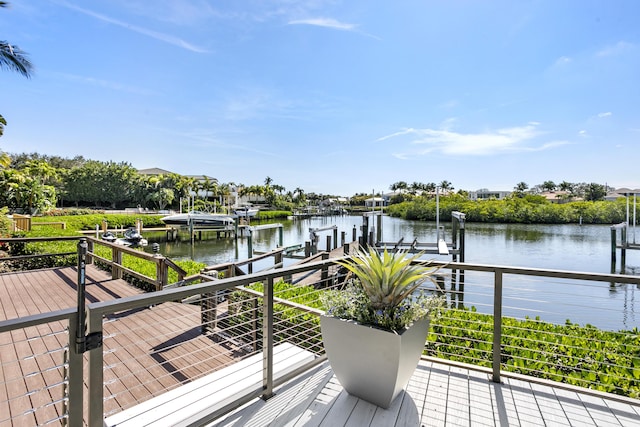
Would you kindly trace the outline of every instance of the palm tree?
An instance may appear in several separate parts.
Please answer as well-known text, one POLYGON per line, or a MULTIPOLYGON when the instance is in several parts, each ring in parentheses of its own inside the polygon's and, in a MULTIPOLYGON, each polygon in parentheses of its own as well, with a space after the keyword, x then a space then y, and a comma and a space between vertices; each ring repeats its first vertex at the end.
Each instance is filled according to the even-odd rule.
MULTIPOLYGON (((33 65, 28 59, 25 52, 18 47, 6 41, 0 41, 0 68, 8 68, 9 70, 18 72, 28 78, 30 77, 33 70, 33 65)), ((7 7, 8 3, 4 1, 0 1, 0 7, 7 7)))
POLYGON ((395 192, 395 191, 399 191, 400 193, 404 193, 408 188, 408 184, 404 181, 399 181, 395 183, 393 183, 390 187, 390 189, 395 192))
POLYGON ((453 191, 454 188, 451 182, 447 181, 448 180, 443 180, 439 185, 439 186, 445 193, 448 192, 453 191))
MULTIPOLYGON (((33 69, 33 66, 27 58, 25 53, 20 48, 5 41, 0 41, 0 68, 6 68, 11 71, 15 71, 29 78, 33 69)), ((7 123, 3 116, 0 114, 0 136, 4 135, 3 134, 4 127, 7 123)), ((0 162, 3 164, 7 163, 8 157, 6 153, 0 152, 0 162)), ((7 7, 8 3, 5 1, 0 1, 0 7, 7 7)))
POLYGON ((545 180, 541 186, 541 187, 544 191, 551 192, 556 190, 557 186, 553 181, 549 180, 546 181, 545 180))
POLYGON ((528 184, 524 182, 519 182, 514 188, 515 193, 517 196, 518 197, 522 197, 524 196, 524 192, 529 188, 528 184))

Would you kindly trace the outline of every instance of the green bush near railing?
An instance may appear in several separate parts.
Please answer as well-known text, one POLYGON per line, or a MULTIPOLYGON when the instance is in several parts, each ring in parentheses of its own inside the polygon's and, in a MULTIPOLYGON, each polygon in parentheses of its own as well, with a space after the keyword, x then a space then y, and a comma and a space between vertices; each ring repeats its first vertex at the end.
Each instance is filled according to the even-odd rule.
MULTIPOLYGON (((65 223, 67 229, 74 231, 87 230, 95 230, 97 225, 101 230, 103 221, 106 221, 108 229, 116 229, 134 227, 137 220, 142 221, 144 227, 164 227, 165 225, 160 219, 165 215, 141 215, 119 214, 93 213, 95 214, 73 215, 63 215, 55 217, 55 221, 65 223)), ((52 221, 52 217, 41 216, 32 218, 32 223, 44 222, 48 222, 52 221)), ((39 230, 36 230, 36 235, 40 235, 39 230)))
MULTIPOLYGON (((502 361, 501 369, 508 371, 640 399, 640 335, 638 330, 614 332, 600 330, 590 325, 582 326, 568 322, 563 326, 531 319, 521 320, 503 316, 501 357, 502 361)), ((444 311, 442 316, 432 323, 426 349, 427 355, 489 367, 492 362, 493 316, 469 310, 450 309, 444 311)))

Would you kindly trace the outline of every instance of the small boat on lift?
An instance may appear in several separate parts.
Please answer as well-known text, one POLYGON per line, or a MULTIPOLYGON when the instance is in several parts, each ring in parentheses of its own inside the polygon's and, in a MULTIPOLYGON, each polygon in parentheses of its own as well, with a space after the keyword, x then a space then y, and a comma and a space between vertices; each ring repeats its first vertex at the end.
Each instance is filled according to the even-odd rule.
POLYGON ((235 221, 232 216, 224 214, 215 214, 198 211, 189 211, 191 212, 171 215, 161 218, 161 221, 170 226, 175 226, 186 227, 191 226, 201 228, 211 227, 216 228, 225 227, 233 225, 235 221))
POLYGON ((234 212, 238 217, 243 218, 248 218, 255 217, 259 210, 260 209, 255 207, 249 206, 241 206, 243 207, 238 207, 234 209, 234 212))
POLYGON ((112 232, 110 231, 106 231, 101 235, 102 240, 113 243, 114 242, 117 240, 117 236, 112 232))
POLYGON ((148 241, 142 237, 136 228, 130 227, 124 231, 122 238, 116 238, 115 243, 125 246, 148 246, 148 241))

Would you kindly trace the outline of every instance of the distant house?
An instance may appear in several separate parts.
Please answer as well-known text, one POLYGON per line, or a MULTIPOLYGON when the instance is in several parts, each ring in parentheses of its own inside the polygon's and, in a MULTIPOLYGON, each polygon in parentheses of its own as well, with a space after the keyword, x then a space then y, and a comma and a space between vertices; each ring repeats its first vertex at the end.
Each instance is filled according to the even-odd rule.
POLYGON ((623 188, 616 189, 609 192, 607 194, 605 197, 605 200, 610 201, 614 201, 619 198, 623 197, 634 196, 640 196, 640 189, 632 189, 623 187, 623 188))
POLYGON ((161 175, 168 175, 172 173, 174 173, 160 168, 149 168, 147 169, 138 169, 137 172, 142 175, 154 176, 161 175))
POLYGON ((504 199, 509 196, 513 192, 509 191, 492 190, 484 189, 480 189, 476 191, 469 191, 469 198, 474 201, 481 200, 500 200, 504 199))
POLYGON ((383 197, 372 197, 365 200, 365 207, 370 208, 378 208, 388 205, 383 197))
POLYGON ((553 191, 543 192, 538 195, 545 197, 546 200, 553 203, 561 204, 569 202, 579 200, 571 192, 559 190, 560 191, 553 191))

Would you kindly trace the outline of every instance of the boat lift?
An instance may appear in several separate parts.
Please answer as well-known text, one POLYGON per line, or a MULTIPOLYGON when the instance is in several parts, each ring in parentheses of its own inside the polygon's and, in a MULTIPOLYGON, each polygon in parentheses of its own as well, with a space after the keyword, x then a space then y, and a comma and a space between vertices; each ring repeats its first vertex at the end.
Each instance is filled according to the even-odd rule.
MULTIPOLYGON (((314 255, 316 254, 318 250, 319 232, 333 230, 333 249, 337 248, 338 232, 338 227, 335 225, 331 226, 328 226, 316 228, 309 228, 311 248, 311 254, 314 255)), ((327 250, 329 251, 330 242, 331 236, 327 236, 327 250)))
MULTIPOLYGON (((248 236, 248 257, 249 259, 253 257, 253 233, 262 230, 269 229, 278 228, 278 246, 281 247, 283 246, 283 225, 280 223, 276 223, 274 224, 267 224, 255 226, 250 226, 246 227, 249 233, 248 236)), ((237 246, 237 232, 236 234, 236 248, 237 246)))
POLYGON ((404 250, 413 253, 417 253, 421 252, 426 254, 451 255, 453 261, 457 261, 464 262, 465 246, 465 214, 454 210, 451 214, 452 220, 451 241, 447 243, 446 239, 444 226, 440 226, 437 222, 437 241, 434 243, 421 243, 416 238, 410 242, 405 242, 403 236, 398 242, 384 242, 379 240, 373 241, 373 232, 370 233, 370 240, 372 245, 378 248, 388 248, 393 251, 404 250))

